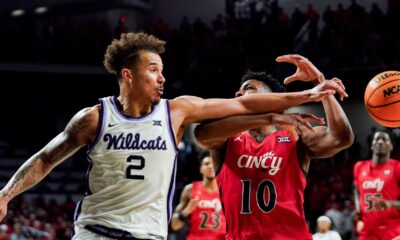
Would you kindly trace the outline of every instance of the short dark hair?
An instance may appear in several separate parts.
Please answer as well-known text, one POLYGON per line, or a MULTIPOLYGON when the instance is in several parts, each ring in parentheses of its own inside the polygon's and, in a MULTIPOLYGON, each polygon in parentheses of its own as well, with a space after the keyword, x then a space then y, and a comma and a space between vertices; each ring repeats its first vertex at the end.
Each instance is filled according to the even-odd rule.
POLYGON ((375 134, 379 132, 388 134, 389 137, 392 144, 393 145, 395 145, 395 139, 392 132, 386 129, 380 128, 382 129, 377 129, 374 133, 374 137, 375 135, 375 134))
POLYGON ((203 159, 207 157, 210 157, 210 152, 208 151, 203 151, 199 153, 198 156, 199 166, 201 167, 203 159))
POLYGON ((120 71, 125 67, 130 67, 137 63, 136 62, 138 58, 138 51, 145 50, 160 54, 166 50, 164 46, 166 42, 159 39, 152 35, 144 33, 135 33, 131 32, 129 33, 122 33, 119 39, 114 39, 111 43, 107 48, 104 57, 104 61, 103 63, 107 71, 115 75, 119 78, 120 76, 120 71))
POLYGON ((254 72, 250 70, 248 70, 243 76, 241 80, 241 85, 248 80, 254 79, 255 80, 263 82, 265 84, 271 88, 272 92, 285 92, 286 90, 286 88, 276 79, 269 74, 266 74, 266 72, 254 72))

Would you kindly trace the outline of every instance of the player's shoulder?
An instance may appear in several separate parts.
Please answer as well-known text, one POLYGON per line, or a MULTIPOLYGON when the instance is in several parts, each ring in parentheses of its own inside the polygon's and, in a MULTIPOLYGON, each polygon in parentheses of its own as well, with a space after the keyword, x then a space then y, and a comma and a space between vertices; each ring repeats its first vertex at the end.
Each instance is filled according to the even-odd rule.
POLYGON ((186 95, 182 95, 184 96, 180 96, 173 99, 167 100, 169 103, 171 108, 177 108, 175 107, 181 108, 186 106, 190 106, 197 105, 195 104, 204 99, 194 96, 186 95))
POLYGON ((357 168, 370 164, 371 160, 360 160, 356 162, 354 166, 356 168, 357 168))
POLYGON ((368 165, 369 163, 370 165, 371 160, 360 160, 356 162, 354 166, 354 171, 353 171, 355 176, 357 176, 357 175, 361 168, 362 168, 368 165))
POLYGON ((96 106, 88 107, 84 108, 77 112, 73 117, 71 121, 73 123, 78 123, 84 125, 88 127, 93 124, 97 126, 97 123, 99 119, 101 109, 100 105, 94 105, 96 106))
POLYGON ((184 187, 183 192, 187 193, 191 193, 191 192, 193 188, 193 183, 189 183, 191 184, 188 184, 184 187))

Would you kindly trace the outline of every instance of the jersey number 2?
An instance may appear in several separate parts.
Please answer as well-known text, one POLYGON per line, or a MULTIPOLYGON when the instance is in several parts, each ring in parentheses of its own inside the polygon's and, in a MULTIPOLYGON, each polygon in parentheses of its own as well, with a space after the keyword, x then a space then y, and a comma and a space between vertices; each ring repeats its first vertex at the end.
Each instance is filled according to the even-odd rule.
POLYGON ((133 163, 129 165, 126 170, 126 178, 129 179, 144 180, 144 175, 134 175, 131 170, 142 170, 145 166, 145 160, 143 156, 135 155, 130 155, 127 159, 127 163, 133 163))
MULTIPOLYGON (((275 207, 276 203, 277 196, 275 186, 271 180, 265 179, 259 183, 256 192, 256 201, 259 209, 265 213, 269 213, 275 207), (268 196, 268 202, 265 202, 265 194, 267 190, 268 196)), ((250 200, 251 192, 251 180, 241 180, 242 184, 242 205, 241 214, 251 214, 250 200)))

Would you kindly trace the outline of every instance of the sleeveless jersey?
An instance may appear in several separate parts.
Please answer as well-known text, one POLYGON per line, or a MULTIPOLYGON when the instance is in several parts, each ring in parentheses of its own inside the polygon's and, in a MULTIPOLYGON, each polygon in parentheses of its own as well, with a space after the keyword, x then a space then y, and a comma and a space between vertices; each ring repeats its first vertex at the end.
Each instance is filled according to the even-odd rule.
POLYGON ((400 196, 400 161, 389 159, 386 163, 377 165, 371 161, 360 161, 355 164, 354 169, 354 180, 359 192, 359 198, 362 221, 364 222, 364 227, 360 235, 370 236, 375 235, 381 239, 390 239, 388 238, 381 238, 383 233, 397 229, 395 235, 389 238, 391 239, 400 234, 400 210, 390 209, 381 211, 377 209, 374 203, 380 199, 391 200, 395 200, 397 201, 400 196))
POLYGON ((175 189, 176 159, 177 149, 169 115, 169 108, 168 101, 162 98, 158 105, 154 105, 150 113, 139 118, 135 118, 124 115, 117 104, 117 97, 100 98, 101 108, 100 125, 96 139, 88 152, 89 167, 87 175, 88 187, 86 195, 78 204, 75 217, 75 224, 80 227, 90 224, 127 231, 137 238, 152 239, 166 239, 168 230, 168 223, 172 213, 172 202, 175 189))
POLYGON ((281 240, 294 239, 311 240, 312 236, 309 232, 305 219, 303 208, 306 181, 304 173, 300 166, 297 156, 297 144, 290 132, 281 130, 266 137, 262 143, 258 143, 246 132, 235 135, 228 139, 224 162, 220 171, 216 177, 220 188, 221 199, 227 223, 227 239, 236 240, 281 240))
POLYGON ((186 240, 224 240, 225 238, 226 224, 225 217, 223 214, 220 200, 218 191, 210 192, 203 187, 203 183, 201 181, 197 181, 192 183, 192 192, 191 199, 199 198, 199 204, 195 211, 192 212, 189 219, 189 232, 186 240))

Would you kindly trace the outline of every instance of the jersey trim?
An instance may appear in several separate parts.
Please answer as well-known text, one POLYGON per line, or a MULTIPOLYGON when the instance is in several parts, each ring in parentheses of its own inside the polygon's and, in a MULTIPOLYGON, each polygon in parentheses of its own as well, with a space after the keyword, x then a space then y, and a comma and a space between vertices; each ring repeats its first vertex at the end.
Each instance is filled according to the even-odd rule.
POLYGON ((100 103, 100 107, 99 120, 96 132, 96 135, 93 142, 89 144, 88 154, 92 151, 98 142, 102 133, 103 133, 105 123, 104 116, 106 116, 106 111, 105 104, 103 99, 99 99, 100 103))
POLYGON ((170 101, 166 100, 166 105, 167 117, 168 127, 171 139, 172 143, 173 142, 175 148, 176 154, 179 150, 177 144, 177 143, 174 132, 172 127, 172 123, 170 113, 170 109, 169 102, 170 101))
POLYGON ((152 105, 151 110, 150 112, 145 114, 145 115, 139 117, 135 117, 129 116, 123 113, 120 108, 116 101, 118 101, 116 96, 112 96, 114 97, 111 97, 111 101, 112 105, 116 111, 116 112, 118 115, 119 116, 126 120, 134 121, 137 120, 141 120, 145 119, 151 115, 154 111, 155 107, 155 105, 152 105))
POLYGON ((88 166, 88 168, 86 174, 86 178, 85 183, 86 187, 85 196, 78 202, 76 207, 75 210, 74 215, 74 219, 75 223, 77 221, 80 214, 83 201, 86 195, 87 196, 92 194, 92 193, 89 187, 89 175, 91 170, 93 166, 93 161, 89 158, 91 157, 87 156, 88 166))
POLYGON ((85 195, 88 196, 86 195, 91 195, 92 193, 89 187, 89 175, 91 170, 93 166, 93 162, 91 158, 88 156, 87 155, 88 167, 86 174, 86 188, 85 195))
POLYGON ((175 156, 173 171, 173 175, 172 173, 171 176, 170 185, 168 193, 167 212, 168 222, 170 222, 172 216, 173 204, 173 200, 175 192, 176 174, 177 166, 177 156, 175 156))
POLYGON ((76 209, 75 207, 74 218, 74 222, 75 222, 77 221, 81 211, 82 203, 83 199, 81 199, 77 204, 76 209))

